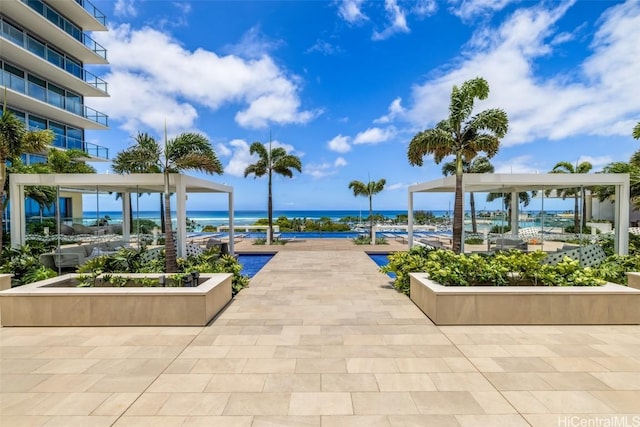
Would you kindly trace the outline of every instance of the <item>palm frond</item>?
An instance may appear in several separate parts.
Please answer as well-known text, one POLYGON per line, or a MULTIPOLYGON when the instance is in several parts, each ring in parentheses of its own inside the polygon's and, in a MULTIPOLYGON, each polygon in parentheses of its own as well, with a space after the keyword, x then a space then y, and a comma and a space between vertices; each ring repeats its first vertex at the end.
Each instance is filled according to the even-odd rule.
POLYGON ((633 131, 632 135, 634 139, 640 139, 640 122, 638 122, 634 128, 633 131))

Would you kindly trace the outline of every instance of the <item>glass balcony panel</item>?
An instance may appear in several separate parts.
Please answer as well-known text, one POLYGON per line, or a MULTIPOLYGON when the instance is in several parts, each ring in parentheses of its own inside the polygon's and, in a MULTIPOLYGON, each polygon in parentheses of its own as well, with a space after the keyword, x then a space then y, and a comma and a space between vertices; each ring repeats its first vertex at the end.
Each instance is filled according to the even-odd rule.
POLYGON ((50 84, 48 89, 47 94, 48 103, 55 106, 59 108, 64 108, 65 100, 64 90, 56 87, 50 84))
POLYGON ((9 24, 3 21, 2 29, 2 33, 4 37, 21 46, 24 46, 24 33, 20 30, 9 24))
POLYGON ((46 89, 37 84, 32 82, 28 82, 28 87, 27 94, 32 97, 47 103, 46 89))
POLYGON ((28 37, 27 40, 27 50, 28 50, 34 54, 42 58, 46 58, 46 49, 45 45, 30 37, 28 37))
POLYGON ((51 49, 47 48, 47 52, 46 59, 51 63, 61 68, 64 68, 65 60, 64 56, 63 56, 57 52, 51 49))
POLYGON ((85 151, 84 144, 84 142, 80 139, 75 138, 67 137, 67 143, 66 148, 69 149, 75 149, 87 152, 88 154, 92 154, 87 151, 85 151))

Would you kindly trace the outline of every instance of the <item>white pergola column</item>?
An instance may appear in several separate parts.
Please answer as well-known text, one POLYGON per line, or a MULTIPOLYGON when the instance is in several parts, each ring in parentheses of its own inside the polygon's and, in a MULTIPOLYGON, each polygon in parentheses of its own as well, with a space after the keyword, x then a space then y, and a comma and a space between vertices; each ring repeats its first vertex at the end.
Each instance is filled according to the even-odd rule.
POLYGON ((11 247, 16 248, 25 243, 26 227, 26 221, 24 207, 24 202, 25 198, 24 191, 24 185, 19 185, 12 180, 10 182, 10 225, 11 247))
MULTIPOLYGON (((176 231, 177 251, 177 257, 183 257, 186 253, 186 199, 187 199, 186 188, 181 175, 177 174, 172 175, 175 181, 176 207, 176 213, 177 227, 176 231)), ((166 232, 172 231, 170 230, 166 232)))
POLYGON ((130 200, 131 194, 127 191, 122 192, 122 210, 123 212, 122 229, 123 242, 130 242, 130 231, 131 225, 130 221, 131 215, 131 198, 130 200))
POLYGON ((234 204, 233 195, 233 191, 228 192, 228 198, 229 220, 229 251, 231 255, 235 255, 234 234, 235 234, 234 227, 234 209, 233 202, 234 204))
POLYGON ((413 203, 413 193, 410 189, 408 192, 408 231, 408 247, 410 251, 413 245, 413 227, 414 217, 413 210, 414 212, 413 203))
POLYGON ((616 253, 623 255, 628 255, 628 239, 629 211, 630 189, 629 179, 622 185, 616 185, 615 198, 615 226, 614 245, 616 253))
POLYGON ((519 221, 519 193, 515 191, 510 194, 511 215, 510 224, 511 232, 510 234, 514 235, 518 235, 519 221))

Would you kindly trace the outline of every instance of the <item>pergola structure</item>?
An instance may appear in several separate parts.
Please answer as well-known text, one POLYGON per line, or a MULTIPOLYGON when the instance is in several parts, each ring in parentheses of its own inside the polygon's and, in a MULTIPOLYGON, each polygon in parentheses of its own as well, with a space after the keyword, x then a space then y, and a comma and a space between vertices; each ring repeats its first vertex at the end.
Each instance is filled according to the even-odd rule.
MULTIPOLYGON (((128 241, 130 237, 130 206, 128 202, 130 194, 155 193, 164 193, 164 174, 129 174, 125 175, 105 174, 11 174, 10 183, 11 245, 16 247, 25 243, 26 229, 26 220, 24 208, 25 192, 25 187, 32 186, 47 186, 58 187, 61 191, 78 192, 85 194, 114 193, 122 193, 123 240, 128 241)), ((186 202, 188 193, 226 193, 228 197, 229 225, 229 251, 234 254, 233 199, 233 187, 181 174, 169 174, 169 192, 176 195, 176 206, 172 206, 176 212, 177 228, 176 233, 177 256, 183 256, 186 252, 186 202)))
MULTIPOLYGON (((462 183, 462 190, 463 194, 470 192, 486 193, 491 192, 511 194, 511 205, 512 209, 511 224, 512 233, 516 233, 518 229, 518 193, 528 191, 539 191, 543 198, 546 190, 552 190, 572 188, 584 188, 598 186, 615 186, 614 222, 615 226, 614 247, 617 254, 628 254, 629 207, 630 191, 629 174, 509 174, 478 174, 464 173, 462 183)), ((449 176, 427 182, 411 185, 408 190, 408 235, 409 249, 413 244, 413 228, 414 194, 424 192, 438 192, 455 193, 456 183, 456 176, 449 176)), ((464 251, 464 234, 462 240, 462 251, 464 251)), ((464 210, 464 196, 463 198, 463 212, 464 210)))

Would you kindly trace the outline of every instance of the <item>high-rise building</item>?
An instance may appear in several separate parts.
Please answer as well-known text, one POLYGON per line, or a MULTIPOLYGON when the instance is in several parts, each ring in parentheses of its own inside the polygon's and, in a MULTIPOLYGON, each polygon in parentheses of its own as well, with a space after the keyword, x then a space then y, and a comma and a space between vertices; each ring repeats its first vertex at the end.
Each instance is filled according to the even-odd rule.
MULTIPOLYGON (((108 149, 85 140, 85 130, 107 129, 109 117, 85 104, 85 98, 108 96, 107 83, 86 69, 85 64, 107 64, 107 51, 86 33, 92 31, 106 31, 106 16, 88 0, 0 0, 0 98, 17 117, 24 121, 28 129, 51 129, 55 136, 53 146, 62 149, 78 149, 84 151, 92 161, 106 161, 109 157, 108 149)), ((27 164, 45 161, 44 153, 33 153, 24 157, 27 164)), ((71 216, 72 197, 60 206, 62 217, 71 216)))

